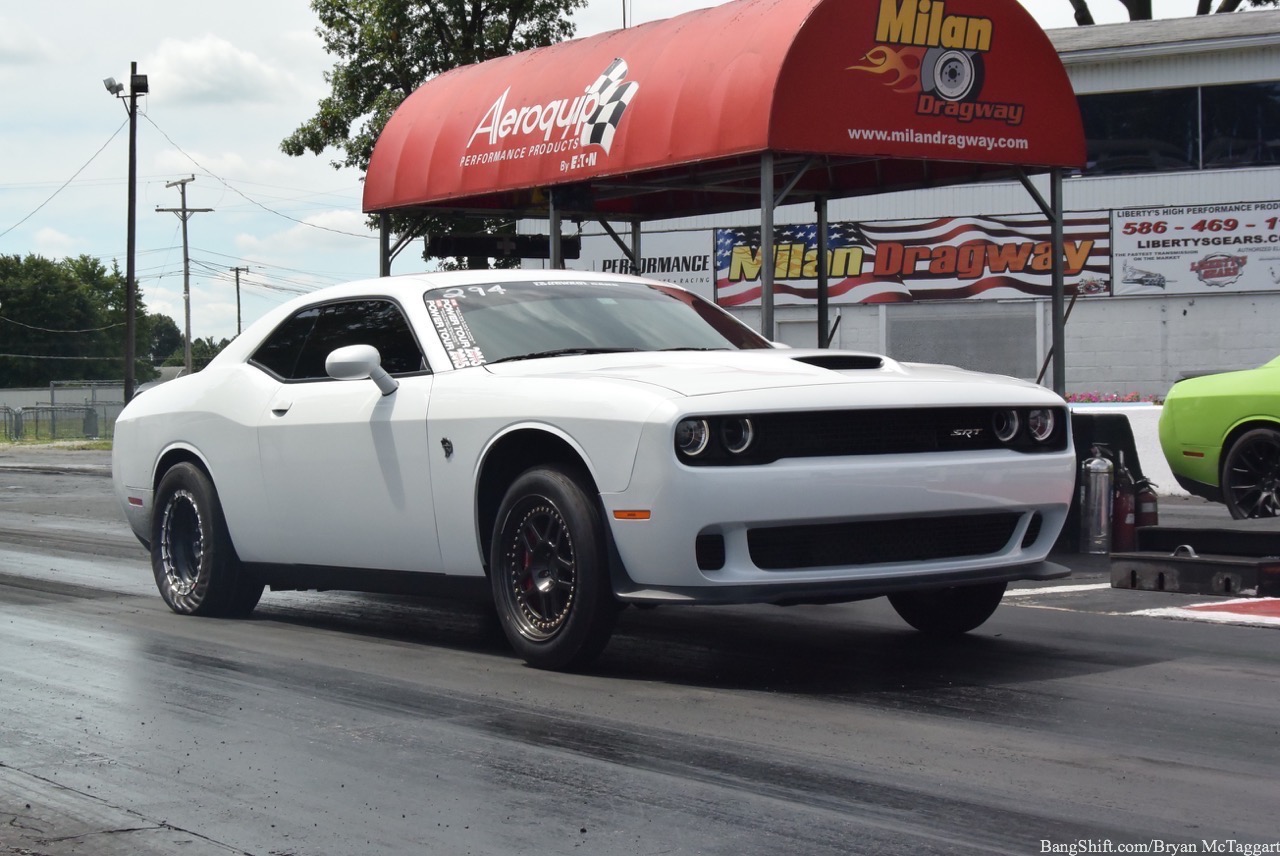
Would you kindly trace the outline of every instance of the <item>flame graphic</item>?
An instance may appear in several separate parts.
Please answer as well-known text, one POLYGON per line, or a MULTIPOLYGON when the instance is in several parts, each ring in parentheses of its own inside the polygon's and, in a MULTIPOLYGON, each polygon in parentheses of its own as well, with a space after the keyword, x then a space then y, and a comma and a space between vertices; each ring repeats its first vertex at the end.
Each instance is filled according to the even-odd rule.
POLYGON ((908 92, 918 83, 919 77, 918 72, 921 62, 918 49, 906 49, 900 52, 896 52, 884 46, 876 46, 866 53, 862 59, 871 64, 849 66, 846 70, 858 70, 880 75, 893 74, 893 79, 885 81, 885 85, 892 87, 897 92, 908 92))

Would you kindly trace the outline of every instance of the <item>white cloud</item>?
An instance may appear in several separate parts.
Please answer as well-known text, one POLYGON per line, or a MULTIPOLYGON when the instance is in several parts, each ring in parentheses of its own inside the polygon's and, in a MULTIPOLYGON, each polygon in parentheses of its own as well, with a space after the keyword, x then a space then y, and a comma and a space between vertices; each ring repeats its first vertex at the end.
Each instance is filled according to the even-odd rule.
POLYGON ((73 249, 76 245, 76 241, 70 236, 55 229, 47 227, 39 230, 35 236, 35 253, 48 258, 62 258, 73 253, 73 249))
POLYGON ((55 60, 57 55, 53 45, 49 40, 38 36, 30 30, 20 26, 8 19, 0 18, 0 66, 25 66, 35 63, 55 60))
POLYGON ((191 40, 164 39, 153 56, 145 64, 151 81, 156 82, 151 96, 162 101, 168 99, 208 104, 257 103, 295 103, 307 94, 296 76, 217 36, 207 35, 191 40))

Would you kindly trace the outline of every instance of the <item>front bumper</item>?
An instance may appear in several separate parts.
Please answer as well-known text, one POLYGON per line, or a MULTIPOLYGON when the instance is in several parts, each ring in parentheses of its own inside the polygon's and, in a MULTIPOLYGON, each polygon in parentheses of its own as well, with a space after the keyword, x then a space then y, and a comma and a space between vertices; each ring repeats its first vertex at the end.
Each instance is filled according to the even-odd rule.
POLYGON ((1033 454, 996 451, 794 459, 754 467, 685 467, 672 460, 664 466, 639 466, 627 491, 601 496, 616 552, 614 590, 622 600, 680 602, 787 602, 860 599, 901 590, 1064 576, 1066 569, 1044 562, 1063 525, 1073 490, 1075 461, 1073 452, 1033 454), (971 520, 990 530, 973 539, 963 531, 971 520), (811 534, 825 542, 815 546, 801 542, 811 534), (939 546, 918 547, 916 535, 939 546), (715 545, 708 560, 707 538, 715 545), (775 533, 784 533, 780 548, 775 533))

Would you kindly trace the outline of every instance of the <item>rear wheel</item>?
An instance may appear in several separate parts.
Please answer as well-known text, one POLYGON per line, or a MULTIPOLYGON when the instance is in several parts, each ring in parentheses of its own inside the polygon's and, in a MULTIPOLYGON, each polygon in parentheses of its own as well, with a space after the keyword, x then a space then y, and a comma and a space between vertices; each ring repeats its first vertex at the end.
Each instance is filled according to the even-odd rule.
POLYGON ((166 472, 156 493, 151 534, 151 551, 153 571, 160 594, 171 609, 180 614, 215 616, 242 616, 251 613, 261 596, 264 586, 247 574, 234 551, 215 487, 204 471, 190 463, 179 463, 166 472))
POLYGON ((1223 498, 1231 515, 1236 519, 1276 517, 1280 510, 1280 431, 1268 428, 1258 428, 1244 433, 1232 445, 1225 458, 1222 475, 1222 488, 1223 498))
POLYGON ((549 466, 527 470, 509 488, 500 507, 491 546, 490 578, 499 619, 514 650, 532 666, 548 669, 569 669, 584 666, 600 653, 612 632, 619 611, 609 584, 604 530, 593 495, 584 487, 585 479, 561 467, 549 466))
POLYGON ((1000 582, 932 590, 901 592, 889 595, 890 603, 901 617, 914 628, 929 635, 946 636, 963 634, 980 626, 992 615, 1000 603, 1006 588, 1006 583, 1000 582))

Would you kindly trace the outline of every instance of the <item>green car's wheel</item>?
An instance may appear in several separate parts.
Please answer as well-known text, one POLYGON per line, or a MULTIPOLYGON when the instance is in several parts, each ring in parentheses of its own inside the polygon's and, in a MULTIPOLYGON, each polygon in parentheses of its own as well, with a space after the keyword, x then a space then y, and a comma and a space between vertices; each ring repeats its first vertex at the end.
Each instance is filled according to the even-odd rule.
POLYGON ((1280 431, 1268 428, 1258 428, 1246 432, 1235 441, 1225 456, 1222 474, 1222 486, 1223 498, 1234 519, 1276 517, 1280 509, 1280 431))

